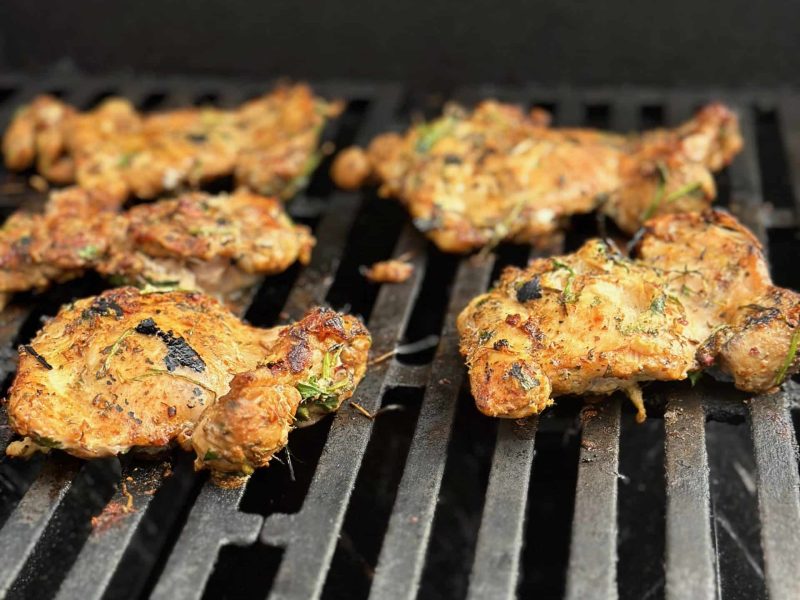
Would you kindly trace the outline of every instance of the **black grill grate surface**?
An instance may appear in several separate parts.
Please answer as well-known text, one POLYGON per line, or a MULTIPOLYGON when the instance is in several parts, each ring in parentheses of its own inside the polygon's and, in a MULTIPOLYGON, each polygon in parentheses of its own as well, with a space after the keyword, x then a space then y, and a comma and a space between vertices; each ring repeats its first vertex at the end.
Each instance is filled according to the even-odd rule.
MULTIPOLYGON (((185 455, 152 463, 123 458, 86 464, 65 456, 39 457, 25 464, 0 458, 0 596, 201 598, 248 592, 252 597, 507 598, 535 593, 544 597, 593 598, 799 598, 795 564, 800 547, 800 484, 793 412, 799 395, 794 382, 774 396, 749 399, 719 383, 653 385, 646 390, 652 420, 643 426, 633 426, 629 407, 616 396, 601 407, 566 398, 540 419, 495 422, 475 415, 465 384, 453 319, 470 298, 484 290, 502 266, 527 260, 525 248, 502 247, 483 264, 440 254, 407 225, 400 209, 369 192, 347 193, 332 189, 325 162, 289 212, 314 227, 318 242, 311 264, 266 281, 245 316, 259 326, 300 316, 309 305, 325 302, 365 315, 373 335, 375 357, 434 332, 441 337, 436 351, 392 358, 372 367, 353 399, 370 412, 397 401, 406 413, 384 412, 374 422, 347 406, 327 422, 295 434, 290 442, 294 465, 276 464, 253 477, 247 488, 223 491, 193 472, 185 455), (377 288, 358 276, 357 265, 411 252, 416 272, 405 284, 377 288), (110 519, 109 510, 132 499, 134 511, 110 519), (718 438, 736 446, 735 461, 711 442, 718 438), (709 430, 709 421, 731 428, 724 438, 709 430)), ((622 131, 680 121, 705 100, 721 98, 739 109, 747 143, 745 151, 719 179, 721 203, 735 212, 772 251, 778 282, 790 281, 800 199, 800 97, 790 93, 622 89, 484 88, 459 89, 453 97, 467 103, 489 96, 553 109, 557 124, 603 126, 622 131), (763 201, 763 189, 780 196, 763 201)), ((94 78, 55 74, 41 78, 0 76, 0 123, 5 125, 16 107, 40 92, 55 92, 78 106, 89 107, 113 92, 149 109, 196 103, 233 105, 266 89, 265 83, 222 80, 94 78)), ((315 85, 319 93, 348 100, 347 114, 326 132, 339 146, 368 140, 378 132, 402 127, 414 114, 435 111, 445 99, 405 93, 398 85, 336 83, 315 85)), ((0 374, 8 381, 14 366, 14 346, 37 330, 40 315, 54 313, 62 301, 99 290, 101 282, 88 278, 19 302, 0 316, 0 374)), ((20 192, 23 177, 2 174, 0 207, 6 213, 37 194, 20 192)), ((575 219, 573 229, 550 252, 572 249, 598 230, 593 217, 575 219)), ((0 450, 12 435, 0 410, 0 450)))

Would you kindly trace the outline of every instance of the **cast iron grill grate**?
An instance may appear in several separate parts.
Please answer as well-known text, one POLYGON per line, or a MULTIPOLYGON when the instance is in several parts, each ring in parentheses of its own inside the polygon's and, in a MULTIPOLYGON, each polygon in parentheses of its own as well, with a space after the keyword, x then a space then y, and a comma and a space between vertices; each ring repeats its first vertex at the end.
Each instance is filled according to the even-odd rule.
MULTIPOLYGON (((651 418, 644 426, 633 426, 629 408, 616 396, 599 406, 568 398, 540 419, 497 422, 478 416, 464 387, 464 370, 458 354, 454 317, 470 298, 484 290, 503 265, 527 261, 527 249, 503 246, 485 263, 443 255, 413 231, 399 206, 376 198, 373 192, 346 193, 333 189, 324 163, 289 212, 314 227, 318 242, 311 265, 265 281, 245 316, 259 326, 297 317, 310 305, 323 302, 364 315, 373 334, 375 356, 431 334, 441 335, 436 350, 399 356, 373 366, 353 399, 370 412, 392 405, 372 422, 347 405, 331 420, 292 435, 292 458, 256 474, 245 489, 223 491, 192 472, 187 455, 154 462, 125 458, 85 463, 57 454, 23 463, 0 458, 0 597, 118 598, 123 597, 192 598, 245 594, 255 597, 500 598, 537 593, 543 597, 594 598, 800 598, 794 559, 800 551, 800 484, 794 416, 799 390, 793 382, 775 396, 748 399, 721 383, 654 385, 646 390, 651 418), (358 276, 358 265, 411 252, 416 272, 406 284, 376 287, 358 276)), ((596 125, 623 131, 680 121, 705 100, 720 98, 739 109, 747 142, 746 150, 719 179, 720 202, 736 213, 769 247, 778 283, 800 287, 792 259, 800 248, 796 228, 800 198, 800 97, 789 93, 627 89, 555 89, 527 86, 514 89, 470 88, 452 95, 467 104, 486 96, 552 108, 558 125, 596 125)), ((5 125, 16 107, 40 92, 54 92, 84 109, 115 92, 148 109, 207 103, 231 106, 269 87, 262 83, 223 80, 92 78, 56 74, 41 78, 0 76, 0 122, 5 125)), ((347 113, 325 134, 340 147, 406 124, 413 114, 434 112, 444 99, 411 94, 392 84, 338 83, 315 85, 319 93, 348 100, 347 113)), ((102 289, 102 281, 88 277, 40 295, 21 299, 0 317, 0 368, 7 383, 13 371, 15 345, 35 333, 42 315, 54 314, 61 302, 102 289)), ((0 207, 6 213, 38 195, 22 191, 24 178, 3 173, 0 207)), ((578 218, 554 251, 572 249, 599 230, 593 218, 578 218)), ((11 436, 3 410, 0 414, 0 450, 11 436)))

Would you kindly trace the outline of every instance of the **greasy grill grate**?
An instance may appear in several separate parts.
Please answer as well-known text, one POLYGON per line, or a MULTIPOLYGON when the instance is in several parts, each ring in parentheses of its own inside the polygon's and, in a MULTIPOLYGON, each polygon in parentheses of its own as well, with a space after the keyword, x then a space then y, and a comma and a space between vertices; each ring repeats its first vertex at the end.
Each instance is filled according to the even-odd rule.
MULTIPOLYGON (((502 265, 525 263, 525 248, 503 247, 483 264, 440 254, 412 230, 398 205, 377 199, 372 192, 346 193, 332 189, 325 163, 289 211, 314 227, 318 242, 311 264, 266 281, 245 316, 259 326, 298 316, 310 305, 326 301, 364 315, 373 334, 375 356, 430 334, 442 335, 436 351, 396 357, 372 367, 353 399, 369 411, 397 403, 403 411, 383 413, 374 423, 346 405, 334 418, 292 436, 293 469, 279 463, 255 475, 245 489, 223 491, 192 472, 188 456, 149 463, 128 458, 83 463, 65 456, 39 457, 27 463, 0 461, 0 596, 200 598, 245 592, 257 597, 502 598, 535 593, 548 597, 591 598, 798 598, 800 589, 794 565, 800 546, 800 490, 792 416, 799 390, 793 382, 780 394, 749 401, 726 386, 704 381, 695 390, 684 384, 650 386, 647 393, 652 418, 644 426, 633 426, 629 408, 616 396, 596 410, 579 411, 581 401, 566 399, 540 419, 495 422, 477 415, 463 386, 464 370, 458 356, 454 317, 470 298, 484 290, 502 265), (411 251, 415 275, 405 284, 376 288, 357 274, 357 265, 411 251), (109 520, 107 506, 123 506, 132 495, 134 511, 109 520)), ((468 103, 486 96, 552 108, 558 124, 606 126, 620 131, 680 121, 705 99, 721 98, 739 108, 747 142, 746 151, 720 179, 720 203, 735 211, 771 249, 778 283, 798 285, 790 258, 800 247, 795 235, 800 196, 800 111, 797 96, 766 92, 545 89, 531 86, 517 89, 471 88, 453 96, 468 103)), ((133 80, 125 78, 89 79, 57 74, 39 79, 0 77, 0 122, 5 124, 16 106, 42 91, 57 92, 70 102, 87 108, 111 93, 123 94, 148 109, 195 103, 235 104, 267 87, 261 83, 181 79, 133 80)), ((398 85, 317 84, 319 93, 349 100, 348 112, 326 134, 341 146, 405 124, 413 114, 434 112, 443 99, 403 94, 398 85)), ((69 297, 96 292, 103 284, 89 277, 18 303, 0 317, 0 372, 10 379, 16 344, 36 332, 41 314, 53 314, 69 297)), ((593 217, 577 218, 560 248, 572 249, 598 230, 593 217)), ((0 207, 6 214, 36 194, 2 193, 0 207)), ((12 436, 0 412, 0 450, 12 436)), ((4 174, 5 187, 23 179, 4 174)))

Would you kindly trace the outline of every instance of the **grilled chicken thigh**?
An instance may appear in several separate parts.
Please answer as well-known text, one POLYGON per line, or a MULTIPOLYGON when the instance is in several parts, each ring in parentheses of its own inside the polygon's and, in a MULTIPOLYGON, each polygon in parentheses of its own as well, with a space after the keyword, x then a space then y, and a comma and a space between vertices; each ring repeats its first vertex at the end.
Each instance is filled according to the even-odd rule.
POLYGON ((772 285, 760 245, 752 234, 727 213, 711 211, 659 216, 647 222, 638 242, 636 259, 626 258, 605 240, 591 240, 572 255, 533 260, 526 269, 506 268, 494 290, 474 299, 458 317, 462 354, 466 357, 472 391, 479 410, 490 416, 518 418, 542 412, 558 395, 626 391, 644 414, 638 382, 679 380, 714 364, 732 377, 738 389, 761 393, 773 389, 800 367, 797 348, 800 337, 800 294, 772 285))
POLYGON ((136 206, 125 212, 99 208, 98 193, 75 187, 52 194, 43 214, 15 213, 0 230, 0 291, 4 294, 47 287, 50 282, 68 279, 91 269, 120 282, 144 286, 200 289, 234 305, 240 292, 253 286, 261 276, 281 272, 297 261, 307 264, 314 241, 307 227, 293 224, 279 201, 242 191, 229 195, 212 196, 201 192, 188 193, 176 198, 136 206))
POLYGON ((293 325, 261 330, 244 324, 214 300, 194 292, 143 293, 133 288, 119 288, 65 307, 20 352, 19 367, 7 399, 10 424, 25 439, 10 444, 7 453, 20 456, 36 450, 58 448, 83 459, 121 454, 135 448, 152 449, 176 443, 197 453, 196 467, 235 477, 250 474, 286 445, 288 433, 295 427, 311 423, 338 408, 351 394, 364 374, 371 336, 357 319, 322 308, 313 309, 293 325))
POLYGON ((58 184, 76 183, 82 187, 105 192, 102 197, 118 207, 129 196, 150 199, 169 191, 195 187, 233 173, 238 183, 263 194, 290 197, 302 184, 318 161, 317 147, 325 121, 341 112, 341 103, 329 103, 315 96, 307 85, 283 86, 268 94, 229 111, 206 107, 142 115, 125 99, 111 98, 85 114, 51 96, 40 96, 19 111, 2 139, 6 166, 14 171, 34 167, 47 179, 58 184))
POLYGON ((728 164, 743 145, 736 116, 721 104, 707 105, 691 120, 674 129, 626 136, 584 129, 550 129, 538 110, 529 115, 514 106, 485 100, 472 113, 450 104, 441 118, 411 128, 405 135, 390 133, 377 137, 365 152, 351 147, 339 154, 332 168, 333 179, 346 190, 359 186, 371 176, 381 184, 380 193, 401 199, 417 226, 444 251, 463 252, 507 240, 523 243, 544 242, 569 215, 599 209, 613 218, 623 230, 633 233, 645 220, 657 214, 701 210, 715 198, 715 188, 711 172, 728 164))

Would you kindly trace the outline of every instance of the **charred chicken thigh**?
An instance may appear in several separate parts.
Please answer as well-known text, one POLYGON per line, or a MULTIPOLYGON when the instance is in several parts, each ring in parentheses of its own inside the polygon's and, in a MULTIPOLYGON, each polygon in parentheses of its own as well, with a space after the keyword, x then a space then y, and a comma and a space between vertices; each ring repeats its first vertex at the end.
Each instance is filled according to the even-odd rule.
POLYGON ((653 380, 684 380, 689 374, 714 365, 731 376, 737 388, 754 393, 771 391, 800 367, 800 294, 772 285, 760 244, 751 233, 726 212, 710 211, 659 216, 647 222, 637 243, 635 259, 624 256, 605 240, 590 240, 574 254, 534 260, 525 268, 506 268, 495 289, 472 300, 458 318, 462 354, 466 357, 472 391, 479 410, 490 416, 518 418, 536 414, 553 403, 553 397, 568 394, 607 394, 623 389, 645 415, 638 383, 653 380))
POLYGON ((20 352, 19 367, 7 399, 10 424, 25 439, 10 444, 9 455, 22 455, 55 447, 82 458, 112 456, 137 448, 152 449, 176 443, 197 453, 196 469, 210 468, 222 482, 237 483, 237 478, 269 463, 272 456, 286 445, 290 430, 310 423, 335 410, 350 396, 365 372, 371 336, 356 318, 321 308, 313 309, 293 325, 264 329, 247 326, 212 299, 195 292, 143 293, 133 288, 117 288, 62 308, 20 352))
POLYGON ((0 293, 5 294, 48 287, 49 283, 72 278, 87 270, 94 270, 117 281, 135 285, 203 290, 233 305, 242 291, 256 284, 260 276, 283 271, 296 261, 307 264, 314 241, 307 227, 293 223, 279 201, 243 191, 213 196, 200 192, 188 193, 176 198, 136 206, 125 212, 99 208, 98 193, 75 187, 52 194, 42 214, 14 213, 0 230, 0 293))
POLYGON ((41 96, 19 110, 2 139, 6 166, 14 171, 34 167, 48 180, 57 184, 76 183, 84 188, 105 192, 102 198, 117 206, 130 196, 149 199, 170 191, 196 187, 223 176, 234 175, 238 183, 263 194, 289 197, 299 188, 318 161, 317 147, 321 131, 327 119, 334 117, 341 111, 341 103, 329 103, 315 96, 307 85, 280 86, 269 94, 243 104, 235 110, 223 110, 209 107, 187 108, 162 113, 140 114, 129 101, 121 98, 108 99, 92 110, 83 113, 51 96, 41 96))
POLYGON ((332 176, 340 186, 351 190, 373 177, 380 185, 381 194, 398 198, 406 206, 416 226, 445 251, 464 252, 506 240, 522 243, 545 242, 569 215, 598 209, 612 217, 623 230, 633 233, 646 219, 659 214, 705 209, 715 196, 712 172, 725 167, 740 150, 742 141, 736 116, 721 104, 706 105, 693 119, 676 128, 626 136, 585 129, 549 128, 539 109, 527 115, 519 107, 485 100, 471 112, 450 104, 439 119, 415 126, 403 135, 389 133, 376 137, 365 152, 353 147, 341 152, 332 166, 332 176))

